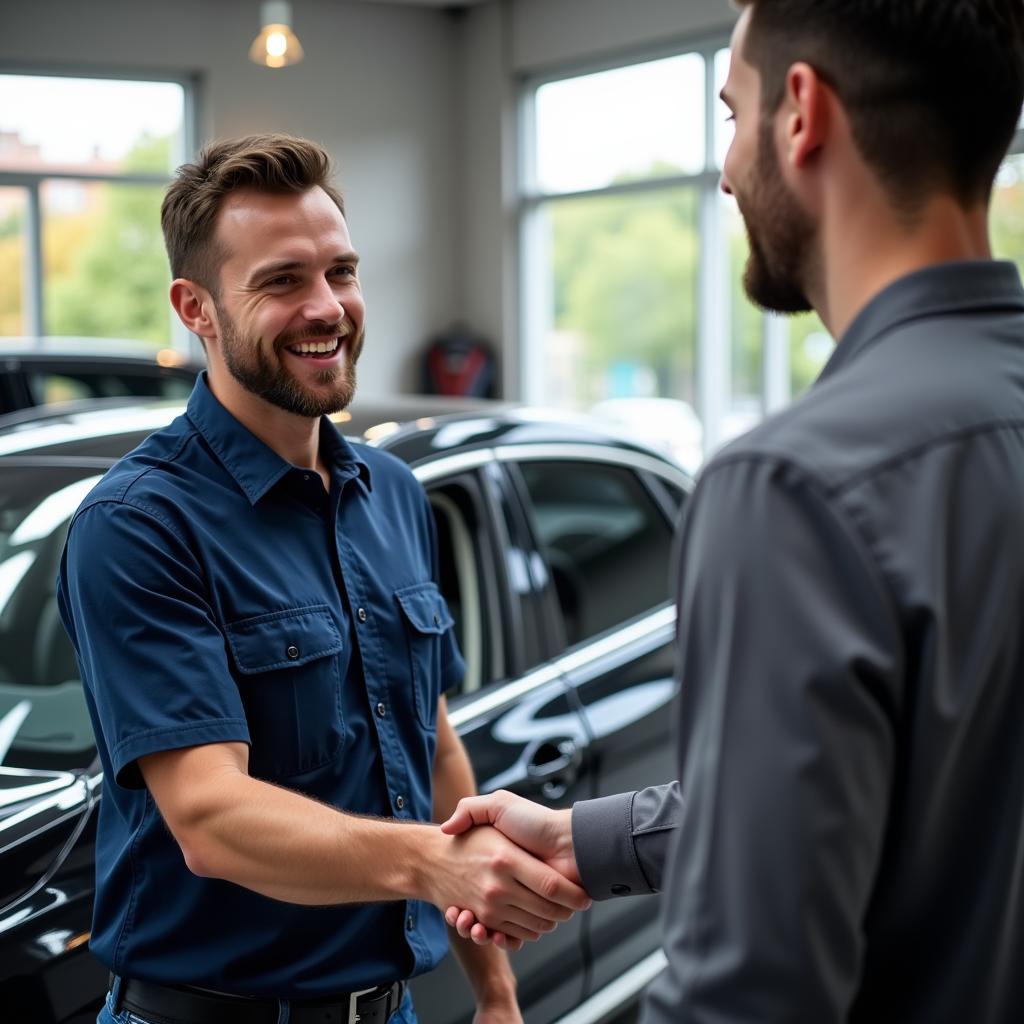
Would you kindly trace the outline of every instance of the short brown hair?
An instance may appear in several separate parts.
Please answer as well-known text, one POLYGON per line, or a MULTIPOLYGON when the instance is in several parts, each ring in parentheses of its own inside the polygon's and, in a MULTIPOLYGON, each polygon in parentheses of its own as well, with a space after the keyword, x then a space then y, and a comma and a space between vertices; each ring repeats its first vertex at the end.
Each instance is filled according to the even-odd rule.
POLYGON ((161 223, 173 278, 194 280, 216 295, 219 269, 223 258, 214 241, 217 216, 226 198, 234 191, 248 189, 271 194, 301 193, 317 186, 324 190, 344 216, 343 196, 330 182, 332 172, 330 159, 324 149, 311 141, 282 134, 262 134, 214 143, 204 148, 195 162, 179 167, 162 203, 161 223))
POLYGON ((911 213, 936 190, 950 190, 962 204, 987 199, 998 168, 1014 135, 1024 96, 1024 4, 1019 0, 735 0, 737 6, 752 8, 744 56, 761 74, 763 114, 774 114, 785 95, 787 69, 796 61, 807 61, 835 91, 847 111, 857 147, 900 207, 911 213))

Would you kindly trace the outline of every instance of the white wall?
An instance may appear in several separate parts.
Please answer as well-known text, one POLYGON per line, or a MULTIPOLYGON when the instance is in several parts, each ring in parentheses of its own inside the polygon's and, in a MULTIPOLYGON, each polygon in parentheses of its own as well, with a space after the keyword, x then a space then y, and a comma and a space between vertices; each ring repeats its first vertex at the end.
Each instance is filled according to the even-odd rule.
POLYGON ((374 393, 416 389, 416 355, 427 336, 450 323, 456 279, 456 190, 452 181, 457 132, 455 28, 450 17, 437 10, 380 4, 348 4, 330 0, 296 0, 294 27, 307 53, 304 63, 275 71, 249 63, 246 50, 259 29, 257 0, 0 0, 0 68, 142 69, 192 73, 200 77, 201 140, 267 130, 285 130, 321 141, 334 157, 345 194, 354 242, 363 255, 363 277, 368 306, 368 341, 361 364, 361 390, 374 393))
POLYGON ((515 70, 522 72, 546 71, 551 68, 660 45, 672 40, 683 40, 730 26, 736 15, 728 0, 514 0, 512 52, 515 70))
POLYGON ((460 112, 460 148, 474 177, 465 184, 458 205, 462 219, 460 262, 463 268, 455 298, 460 315, 497 342, 503 358, 507 397, 519 396, 518 347, 516 200, 516 107, 524 77, 576 68, 589 62, 619 59, 628 61, 649 50, 730 31, 737 14, 726 0, 494 0, 469 9, 459 28, 462 104, 460 112))

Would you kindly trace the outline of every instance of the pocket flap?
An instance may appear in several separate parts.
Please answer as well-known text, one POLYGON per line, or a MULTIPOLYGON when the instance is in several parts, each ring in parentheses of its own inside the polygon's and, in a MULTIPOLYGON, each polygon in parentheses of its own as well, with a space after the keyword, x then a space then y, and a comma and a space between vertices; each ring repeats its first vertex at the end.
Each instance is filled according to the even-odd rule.
POLYGON ((316 659, 339 652, 344 645, 328 606, 317 605, 270 613, 237 621, 226 625, 227 638, 239 670, 245 674, 249 674, 300 666, 316 659))
POLYGON ((435 583, 427 582, 395 590, 394 595, 411 626, 418 632, 429 634, 442 634, 452 627, 454 623, 446 602, 435 583))

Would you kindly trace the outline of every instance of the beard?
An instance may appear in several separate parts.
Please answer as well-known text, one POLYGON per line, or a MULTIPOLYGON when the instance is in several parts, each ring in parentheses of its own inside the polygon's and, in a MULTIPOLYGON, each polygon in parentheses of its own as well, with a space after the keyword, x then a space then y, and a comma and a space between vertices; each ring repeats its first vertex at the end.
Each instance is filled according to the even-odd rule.
POLYGON ((344 324, 313 324, 304 332, 294 332, 282 335, 275 339, 272 352, 268 353, 257 339, 243 337, 233 320, 217 303, 217 310, 221 328, 221 349, 227 370, 247 391, 290 413, 309 418, 317 418, 339 412, 351 404, 356 388, 356 365, 364 343, 364 328, 353 335, 344 324), (296 378, 282 361, 279 354, 283 348, 309 337, 338 336, 348 352, 344 365, 316 371, 313 376, 317 388, 309 387, 296 378))
POLYGON ((807 295, 810 267, 815 247, 815 225, 786 186, 775 149, 771 121, 765 117, 760 124, 756 162, 750 185, 743 197, 734 189, 749 241, 749 255, 743 278, 744 289, 751 300, 765 310, 781 313, 802 313, 813 309, 807 295))

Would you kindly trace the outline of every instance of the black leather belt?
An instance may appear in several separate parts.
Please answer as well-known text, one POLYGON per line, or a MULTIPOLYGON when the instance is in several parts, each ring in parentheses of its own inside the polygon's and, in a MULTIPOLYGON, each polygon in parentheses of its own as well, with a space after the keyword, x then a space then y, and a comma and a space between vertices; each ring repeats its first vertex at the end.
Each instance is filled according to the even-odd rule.
MULTIPOLYGON (((277 999, 238 996, 195 988, 173 987, 132 979, 123 979, 115 1013, 125 1009, 155 1024, 278 1024, 279 1004, 277 999)), ((384 1024, 401 1005, 407 987, 403 981, 388 985, 361 992, 344 994, 326 1000, 289 1000, 289 1024, 384 1024)))

